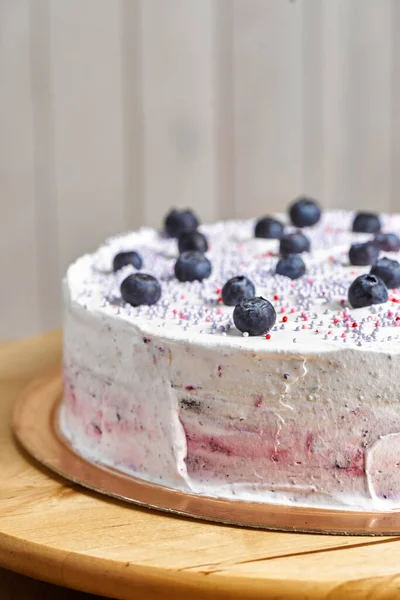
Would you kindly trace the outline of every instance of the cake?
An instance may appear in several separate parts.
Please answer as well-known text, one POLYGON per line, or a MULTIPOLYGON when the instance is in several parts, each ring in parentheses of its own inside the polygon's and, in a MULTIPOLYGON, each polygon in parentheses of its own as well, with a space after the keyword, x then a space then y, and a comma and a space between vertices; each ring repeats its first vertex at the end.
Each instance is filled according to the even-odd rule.
MULTIPOLYGON (((206 254, 213 270, 200 281, 179 281, 175 267, 179 253, 177 240, 149 226, 109 239, 94 253, 83 256, 70 266, 64 280, 64 395, 60 412, 60 430, 76 452, 86 459, 158 485, 200 495, 265 503, 357 510, 386 510, 400 507, 400 292, 384 285, 386 296, 369 305, 354 309, 349 302, 349 290, 355 279, 371 271, 370 240, 390 259, 397 259, 399 248, 390 244, 390 236, 373 236, 379 228, 357 227, 354 212, 327 211, 312 225, 302 229, 312 249, 302 254, 306 271, 293 278, 276 272, 281 240, 255 236, 255 220, 233 220, 197 227, 209 244, 206 254), (236 328, 233 315, 235 306, 225 304, 221 294, 227 280, 243 275, 254 285, 255 297, 266 299, 276 315, 271 328, 257 336, 236 328), (121 296, 121 284, 133 273, 151 274, 160 285, 160 295, 156 302, 133 307, 121 296), (135 250, 141 262, 112 268, 117 254, 135 250), (355 256, 349 264, 349 247, 357 243, 355 256)), ((400 215, 381 215, 382 231, 400 233, 400 215)), ((278 215, 289 235, 298 231, 286 215, 278 215)))

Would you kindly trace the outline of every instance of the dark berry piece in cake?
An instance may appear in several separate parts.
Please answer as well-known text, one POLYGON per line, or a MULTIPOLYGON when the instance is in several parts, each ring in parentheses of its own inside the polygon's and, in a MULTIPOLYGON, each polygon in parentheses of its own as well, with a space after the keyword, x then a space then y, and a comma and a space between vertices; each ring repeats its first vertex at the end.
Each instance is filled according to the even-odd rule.
POLYGON ((380 250, 378 246, 373 242, 366 242, 364 243, 360 243, 354 244, 350 247, 349 254, 349 259, 351 264, 360 266, 373 265, 378 259, 380 250))
POLYGON ((128 251, 124 252, 120 252, 114 257, 113 264, 113 268, 114 272, 115 272, 128 265, 133 265, 135 269, 141 269, 142 265, 142 259, 139 253, 135 251, 128 251))
POLYGON ((255 226, 255 238, 276 239, 280 239, 282 236, 284 231, 284 227, 282 223, 274 218, 269 217, 265 217, 258 220, 255 226))
POLYGON ((299 232, 295 232, 283 236, 280 241, 280 254, 283 255, 293 254, 297 254, 310 251, 310 241, 303 233, 299 232))
POLYGON ((206 238, 203 234, 198 231, 194 231, 192 232, 184 232, 179 236, 178 245, 179 252, 181 253, 188 250, 201 252, 203 253, 207 252, 208 248, 208 243, 206 238))
POLYGON ((386 252, 400 252, 400 238, 396 234, 392 233, 379 233, 374 237, 374 242, 378 245, 380 249, 386 252))
POLYGON ((294 226, 302 228, 315 225, 321 219, 321 210, 317 203, 313 199, 305 197, 300 197, 289 207, 289 215, 294 226))
POLYGON ((352 227, 353 232, 370 233, 376 233, 380 232, 381 228, 381 222, 379 217, 376 213, 364 212, 360 212, 355 215, 352 227))
POLYGON ((133 306, 148 305, 152 305, 156 303, 161 296, 161 287, 159 281, 151 275, 140 273, 136 273, 128 276, 122 283, 120 287, 122 297, 125 302, 133 306))
POLYGON ((376 276, 382 280, 385 284, 387 288, 391 289, 395 288, 400 287, 400 264, 396 261, 385 257, 380 259, 376 263, 371 269, 370 273, 376 276))
POLYGON ((195 231, 199 224, 198 219, 192 211, 188 209, 180 211, 174 209, 169 212, 165 219, 164 226, 166 232, 169 237, 179 237, 182 233, 186 233, 195 231))
POLYGON ((255 288, 253 283, 245 276, 238 276, 230 279, 226 282, 222 289, 222 299, 224 304, 230 306, 234 306, 244 299, 253 298, 255 295, 255 288))
POLYGON ((351 285, 348 291, 348 298, 350 305, 354 308, 358 308, 365 307, 386 302, 388 299, 388 291, 384 282, 379 278, 371 274, 365 274, 356 278, 351 285))
POLYGON ((175 275, 180 282, 189 282, 197 280, 201 281, 210 276, 212 269, 210 261, 201 252, 193 251, 187 251, 180 254, 175 265, 175 275))
POLYGON ((272 304, 267 300, 261 297, 256 297, 243 300, 236 305, 233 314, 233 320, 237 329, 242 332, 246 332, 251 336, 265 335, 275 324, 276 320, 276 313, 272 304))
POLYGON ((306 270, 305 264, 301 257, 297 254, 290 254, 282 257, 278 262, 276 268, 276 273, 284 276, 288 277, 293 280, 301 277, 305 274, 306 270))

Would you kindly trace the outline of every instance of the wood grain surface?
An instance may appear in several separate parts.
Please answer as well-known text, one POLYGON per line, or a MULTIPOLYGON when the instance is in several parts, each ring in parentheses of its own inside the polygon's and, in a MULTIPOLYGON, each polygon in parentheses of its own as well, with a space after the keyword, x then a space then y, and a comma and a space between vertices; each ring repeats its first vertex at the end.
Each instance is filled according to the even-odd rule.
MULTIPOLYGON (((70 485, 39 468, 16 447, 11 437, 9 424, 14 401, 31 377, 60 361, 60 334, 56 332, 21 342, 11 342, 0 345, 0 473, 2 484, 0 490, 0 566, 58 585, 123 600, 138 600, 228 599, 337 600, 347 599, 390 600, 400 598, 400 538, 343 537, 258 531, 204 523, 143 510, 104 498, 70 485)), ((37 582, 0 570, 0 600, 20 599, 39 600, 90 599, 87 595, 37 582)))

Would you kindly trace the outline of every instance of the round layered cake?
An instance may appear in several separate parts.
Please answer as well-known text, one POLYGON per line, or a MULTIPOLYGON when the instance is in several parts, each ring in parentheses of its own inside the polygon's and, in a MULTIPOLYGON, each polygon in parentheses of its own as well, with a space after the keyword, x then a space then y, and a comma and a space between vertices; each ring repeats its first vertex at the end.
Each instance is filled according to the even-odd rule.
MULTIPOLYGON (((396 287, 396 262, 399 248, 367 225, 358 227, 353 212, 335 211, 323 213, 312 227, 298 223, 309 247, 297 247, 296 216, 279 216, 283 230, 267 231, 275 238, 259 237, 262 227, 253 220, 220 222, 196 227, 199 239, 193 243, 197 252, 179 252, 188 245, 167 233, 148 228, 111 238, 94 253, 83 256, 70 266, 64 281, 64 396, 60 413, 60 429, 76 451, 87 459, 159 485, 208 496, 279 504, 369 510, 400 509, 400 295, 396 287), (129 251, 140 259, 116 260, 116 256, 129 251), (390 282, 379 259, 386 256, 390 282), (374 263, 382 269, 374 276, 374 263), (234 287, 225 285, 235 277, 234 287)), ((388 233, 400 232, 400 215, 380 215, 381 231, 388 233)))

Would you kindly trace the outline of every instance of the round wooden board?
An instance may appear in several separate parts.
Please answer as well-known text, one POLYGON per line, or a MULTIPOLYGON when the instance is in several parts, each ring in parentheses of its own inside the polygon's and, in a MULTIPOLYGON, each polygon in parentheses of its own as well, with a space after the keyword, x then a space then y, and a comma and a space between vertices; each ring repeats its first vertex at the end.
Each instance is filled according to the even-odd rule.
POLYGON ((0 469, 2 484, 0 491, 0 565, 16 571, 62 585, 123 600, 225 598, 250 599, 321 599, 340 600, 347 598, 387 600, 400 597, 400 537, 341 537, 322 535, 268 532, 201 522, 146 510, 103 497, 69 484, 37 466, 30 458, 18 449, 12 437, 10 424, 13 404, 28 380, 39 369, 60 362, 60 335, 50 334, 33 340, 4 344, 0 348, 0 469))

